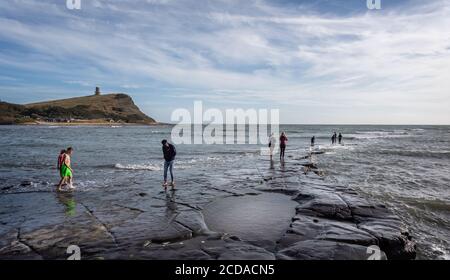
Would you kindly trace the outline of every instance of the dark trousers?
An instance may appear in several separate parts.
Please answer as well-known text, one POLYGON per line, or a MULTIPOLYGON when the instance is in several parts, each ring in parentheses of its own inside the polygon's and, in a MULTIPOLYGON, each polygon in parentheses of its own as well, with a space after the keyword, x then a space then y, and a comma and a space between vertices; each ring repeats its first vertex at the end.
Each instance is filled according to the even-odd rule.
POLYGON ((285 152, 285 150, 286 146, 280 146, 280 158, 284 158, 285 152))

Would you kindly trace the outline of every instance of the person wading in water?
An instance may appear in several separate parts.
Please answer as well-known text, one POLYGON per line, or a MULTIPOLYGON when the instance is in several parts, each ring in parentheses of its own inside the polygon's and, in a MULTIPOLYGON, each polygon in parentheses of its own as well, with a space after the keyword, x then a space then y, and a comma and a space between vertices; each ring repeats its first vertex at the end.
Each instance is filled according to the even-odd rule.
POLYGON ((336 144, 337 139, 337 135, 335 131, 334 134, 333 134, 331 139, 332 141, 332 145, 336 144))
POLYGON ((61 150, 59 155, 58 158, 57 164, 57 168, 60 178, 60 183, 63 178, 61 171, 61 170, 64 160, 66 152, 66 150, 61 150))
POLYGON ((62 187, 65 183, 69 185, 69 189, 74 189, 73 184, 73 170, 71 166, 71 156, 73 152, 73 148, 69 147, 66 151, 64 158, 61 165, 61 169, 60 170, 62 179, 61 180, 59 184, 58 183, 57 191, 62 191, 62 187))

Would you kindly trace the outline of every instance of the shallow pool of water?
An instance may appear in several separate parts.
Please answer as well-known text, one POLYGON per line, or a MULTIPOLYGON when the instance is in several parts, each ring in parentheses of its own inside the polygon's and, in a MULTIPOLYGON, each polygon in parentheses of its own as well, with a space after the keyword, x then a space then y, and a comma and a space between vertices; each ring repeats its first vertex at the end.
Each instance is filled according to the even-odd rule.
POLYGON ((275 242, 281 238, 288 228, 295 213, 296 202, 292 200, 290 196, 274 193, 264 193, 256 196, 230 197, 219 199, 209 204, 204 211, 205 221, 209 228, 214 231, 226 233, 237 236, 241 239, 247 241, 270 241, 275 242))

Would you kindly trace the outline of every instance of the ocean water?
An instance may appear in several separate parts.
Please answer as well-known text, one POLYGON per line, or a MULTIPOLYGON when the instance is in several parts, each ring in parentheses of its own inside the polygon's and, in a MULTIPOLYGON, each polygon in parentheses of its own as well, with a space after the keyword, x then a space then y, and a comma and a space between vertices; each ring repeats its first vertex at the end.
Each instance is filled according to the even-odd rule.
MULTIPOLYGON (((310 125, 284 125, 279 129, 285 131, 289 139, 286 156, 301 156, 307 153, 311 136, 316 135, 316 149, 326 152, 316 158, 317 163, 325 172, 325 180, 331 183, 350 185, 365 197, 387 204, 408 226, 418 246, 418 259, 450 259, 450 126, 342 126, 310 125), (341 132, 344 136, 344 144, 331 146, 330 138, 333 131, 341 132)), ((58 154, 61 149, 71 146, 76 150, 72 158, 75 171, 75 184, 78 192, 87 192, 113 186, 126 187, 131 184, 145 184, 162 180, 162 157, 160 140, 170 138, 171 126, 125 127, 77 127, 41 126, 0 126, 0 193, 54 190, 58 179, 56 164, 58 154)), ((238 169, 253 166, 258 157, 261 145, 177 145, 176 180, 180 189, 191 177, 206 174, 221 174, 231 169, 238 169)))

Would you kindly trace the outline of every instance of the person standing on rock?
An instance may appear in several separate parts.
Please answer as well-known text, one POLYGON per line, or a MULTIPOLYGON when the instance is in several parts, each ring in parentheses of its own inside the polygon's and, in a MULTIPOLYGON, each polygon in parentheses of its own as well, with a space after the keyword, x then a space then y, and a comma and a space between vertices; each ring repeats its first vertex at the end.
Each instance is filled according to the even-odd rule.
POLYGON ((176 154, 176 150, 174 145, 170 144, 165 138, 161 143, 162 143, 162 149, 164 157, 165 162, 164 163, 164 177, 163 188, 167 188, 168 184, 167 181, 167 172, 169 169, 171 177, 171 181, 170 185, 171 185, 173 190, 175 187, 175 185, 173 173, 173 166, 176 154))
POLYGON ((270 137, 269 138, 269 144, 268 144, 270 152, 270 160, 272 160, 273 154, 275 147, 276 143, 276 139, 274 135, 274 133, 271 133, 270 137))
POLYGON ((341 144, 342 144, 342 139, 343 137, 341 133, 339 133, 338 139, 338 143, 341 144))
POLYGON ((279 141, 280 139, 280 160, 284 161, 284 157, 285 153, 286 144, 288 141, 288 139, 285 133, 286 132, 282 132, 279 141))

